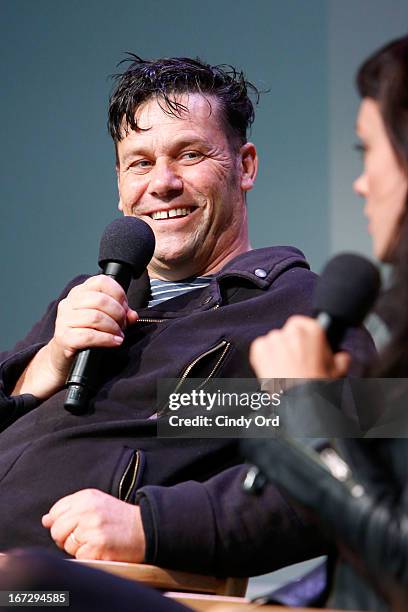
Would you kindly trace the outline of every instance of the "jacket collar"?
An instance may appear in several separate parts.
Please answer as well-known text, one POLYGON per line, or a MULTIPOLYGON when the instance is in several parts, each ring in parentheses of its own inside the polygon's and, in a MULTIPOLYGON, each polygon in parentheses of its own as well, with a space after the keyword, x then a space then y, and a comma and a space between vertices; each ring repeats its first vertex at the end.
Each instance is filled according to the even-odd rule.
POLYGON ((221 288, 223 284, 233 280, 238 284, 240 278, 261 289, 267 289, 284 270, 294 266, 310 268, 302 252, 294 247, 284 246, 276 246, 252 250, 238 256, 227 263, 214 277, 209 286, 201 290, 194 290, 193 295, 189 292, 148 309, 144 307, 147 303, 149 288, 147 273, 132 281, 128 293, 128 298, 130 306, 138 311, 141 318, 174 318, 197 311, 209 310, 220 305, 222 301, 221 294, 221 288))
POLYGON ((237 277, 244 278, 253 283, 260 288, 265 288, 269 287, 276 277, 285 269, 294 265, 309 268, 308 264, 303 253, 294 247, 286 246, 276 246, 251 250, 238 256, 226 264, 222 270, 216 275, 217 281, 220 282, 226 278, 237 277))

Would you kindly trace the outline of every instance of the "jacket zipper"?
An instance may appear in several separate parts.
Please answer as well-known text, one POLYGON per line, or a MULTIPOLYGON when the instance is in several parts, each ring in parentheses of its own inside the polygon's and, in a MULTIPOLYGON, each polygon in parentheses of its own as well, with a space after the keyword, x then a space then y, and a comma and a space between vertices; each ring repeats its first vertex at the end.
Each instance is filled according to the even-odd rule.
MULTIPOLYGON (((215 365, 212 369, 210 373, 203 382, 199 385, 199 389, 203 388, 206 383, 210 380, 216 371, 229 349, 232 344, 224 339, 215 346, 201 354, 192 361, 186 368, 172 393, 176 393, 184 382, 188 376, 194 366, 203 358, 209 355, 224 346, 222 353, 218 359, 215 365)), ((164 412, 168 404, 168 400, 162 407, 157 410, 157 417, 161 416, 164 412)))
POLYGON ((121 501, 127 501, 134 486, 136 480, 140 465, 140 455, 139 451, 135 451, 132 455, 128 463, 120 481, 119 486, 119 494, 118 496, 121 501), (134 464, 133 469, 131 480, 126 492, 123 495, 123 488, 125 480, 129 473, 132 468, 132 464, 134 464))
POLYGON ((207 356, 216 351, 222 347, 224 347, 222 353, 210 373, 200 386, 199 388, 203 387, 214 374, 217 369, 224 358, 231 345, 232 344, 224 339, 215 346, 201 354, 197 357, 188 365, 184 371, 173 392, 176 393, 183 383, 188 376, 194 366, 203 358, 207 356))
POLYGON ((135 322, 153 323, 161 323, 165 321, 165 319, 160 319, 144 318, 140 318, 135 322))
MULTIPOLYGON (((170 321, 173 319, 163 319, 145 318, 140 318, 135 322, 152 323, 161 323, 166 321, 170 321)), ((221 306, 218 304, 211 308, 214 310, 217 309, 221 306)))
MULTIPOLYGON (((231 345, 231 343, 225 340, 223 340, 214 347, 201 354, 197 357, 188 365, 184 371, 173 392, 174 394, 181 387, 193 367, 203 358, 222 347, 224 347, 222 353, 207 378, 200 384, 199 388, 202 388, 214 374, 225 356, 231 345)), ((167 321, 167 319, 139 318, 136 322, 149 323, 161 323, 167 321)), ((165 410, 167 403, 156 412, 158 416, 165 410)), ((216 304, 211 310, 215 310, 219 308, 221 304, 216 304)))

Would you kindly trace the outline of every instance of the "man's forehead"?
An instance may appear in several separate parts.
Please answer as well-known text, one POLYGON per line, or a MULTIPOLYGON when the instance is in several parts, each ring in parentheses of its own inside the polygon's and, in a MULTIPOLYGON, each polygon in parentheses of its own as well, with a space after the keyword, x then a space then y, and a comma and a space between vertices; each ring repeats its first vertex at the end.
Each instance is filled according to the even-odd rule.
POLYGON ((165 125, 180 124, 181 121, 185 126, 189 125, 192 127, 197 125, 214 124, 221 128, 220 115, 220 104, 217 98, 211 95, 207 96, 199 93, 181 94, 174 94, 168 96, 171 105, 162 97, 158 97, 151 98, 142 103, 135 111, 135 117, 138 128, 142 131, 148 130, 158 124, 165 125))

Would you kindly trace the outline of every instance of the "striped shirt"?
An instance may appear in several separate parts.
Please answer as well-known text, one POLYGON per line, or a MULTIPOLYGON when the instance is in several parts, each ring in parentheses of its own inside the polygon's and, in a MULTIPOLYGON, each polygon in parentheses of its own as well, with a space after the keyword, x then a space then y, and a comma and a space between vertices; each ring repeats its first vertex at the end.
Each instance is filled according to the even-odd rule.
POLYGON ((158 304, 172 298, 196 289, 205 287, 209 285, 213 276, 208 276, 192 277, 179 281, 174 282, 170 281, 165 281, 157 279, 150 279, 151 291, 151 296, 148 305, 148 307, 156 306, 158 304))

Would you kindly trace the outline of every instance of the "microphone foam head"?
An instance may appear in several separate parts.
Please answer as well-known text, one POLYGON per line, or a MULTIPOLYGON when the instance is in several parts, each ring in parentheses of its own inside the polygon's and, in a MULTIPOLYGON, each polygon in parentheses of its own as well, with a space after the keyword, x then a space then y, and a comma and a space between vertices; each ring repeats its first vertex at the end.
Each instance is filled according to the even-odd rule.
POLYGON ((134 278, 139 277, 146 268, 153 255, 155 247, 155 237, 153 232, 149 225, 140 219, 128 216, 124 216, 116 219, 109 224, 105 229, 101 238, 98 262, 102 269, 109 262, 115 262, 127 264, 132 268, 132 274, 134 278))
POLYGON ((379 292, 381 282, 378 269, 371 261, 359 255, 352 253, 343 253, 332 258, 326 265, 318 282, 314 297, 314 308, 317 313, 322 312, 328 313, 332 318, 341 319, 350 326, 356 326, 360 325, 374 304, 379 292))

